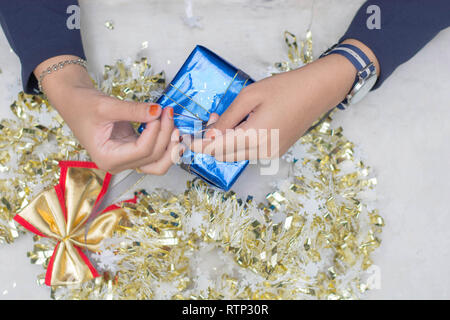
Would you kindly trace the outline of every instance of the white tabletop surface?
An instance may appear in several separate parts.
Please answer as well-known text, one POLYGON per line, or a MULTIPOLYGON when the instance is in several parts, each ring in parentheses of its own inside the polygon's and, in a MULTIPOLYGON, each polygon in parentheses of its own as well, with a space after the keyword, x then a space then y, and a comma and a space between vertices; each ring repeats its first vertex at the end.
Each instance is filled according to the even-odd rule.
MULTIPOLYGON (((450 135, 450 83, 448 79, 450 67, 450 30, 444 30, 410 61, 402 66, 377 90, 371 93, 357 106, 335 116, 335 121, 344 127, 344 133, 364 151, 366 162, 373 167, 378 178, 379 209, 386 222, 382 237, 383 243, 374 256, 374 263, 381 269, 381 288, 370 292, 366 297, 375 299, 434 298, 450 298, 450 208, 449 203, 450 181, 450 145, 447 140, 450 135)), ((93 73, 100 74, 104 64, 112 64, 117 58, 135 57, 139 54, 149 56, 156 71, 165 70, 168 78, 172 77, 196 44, 203 44, 240 67, 256 79, 264 77, 268 66, 285 58, 286 54, 282 35, 286 29, 302 37, 309 24, 311 12, 311 0, 193 0, 193 14, 201 18, 202 28, 190 28, 184 23, 185 9, 183 0, 80 0, 82 11, 82 35, 90 69, 93 73), (109 20, 114 22, 114 30, 107 29, 104 25, 109 20), (148 41, 148 48, 141 51, 143 41, 148 41)), ((49 290, 36 284, 36 275, 43 272, 42 268, 30 264, 25 252, 32 248, 31 236, 25 235, 13 244, 0 246, 0 299, 49 299, 49 290)), ((332 44, 344 33, 354 14, 363 1, 347 0, 316 0, 312 26, 315 56, 332 44)), ((0 118, 11 117, 9 107, 20 88, 20 65, 17 57, 11 51, 4 35, 0 32, 0 118)), ((247 170, 234 188, 240 195, 253 194, 260 200, 270 190, 269 181, 274 177, 260 177, 256 166, 247 170)), ((150 178, 145 182, 148 189, 156 186, 181 191, 188 175, 174 166, 166 177, 150 178)))

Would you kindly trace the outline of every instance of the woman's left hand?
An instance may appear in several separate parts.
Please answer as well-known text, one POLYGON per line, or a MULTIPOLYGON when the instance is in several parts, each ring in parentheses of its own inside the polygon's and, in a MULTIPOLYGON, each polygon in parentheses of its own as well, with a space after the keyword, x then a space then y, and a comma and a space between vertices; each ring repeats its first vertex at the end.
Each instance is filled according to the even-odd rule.
POLYGON ((196 152, 211 154, 219 161, 241 161, 239 160, 277 158, 287 151, 291 145, 296 142, 319 116, 338 104, 343 99, 353 83, 356 73, 355 69, 347 59, 337 55, 331 55, 296 70, 276 75, 259 81, 244 88, 235 100, 216 122, 210 126, 203 139, 194 140, 191 144, 191 149, 196 152))
MULTIPOLYGON (((333 54, 317 60, 301 68, 267 78, 252 84, 244 88, 235 100, 216 122, 210 126, 203 139, 195 139, 190 146, 193 151, 210 154, 220 161, 234 161, 258 159, 269 159, 278 158, 288 150, 320 116, 340 103, 346 96, 353 84, 356 76, 356 68, 344 56, 333 54)), ((357 46, 366 53, 379 71, 378 61, 370 49, 357 40, 351 39, 343 41, 357 46)))

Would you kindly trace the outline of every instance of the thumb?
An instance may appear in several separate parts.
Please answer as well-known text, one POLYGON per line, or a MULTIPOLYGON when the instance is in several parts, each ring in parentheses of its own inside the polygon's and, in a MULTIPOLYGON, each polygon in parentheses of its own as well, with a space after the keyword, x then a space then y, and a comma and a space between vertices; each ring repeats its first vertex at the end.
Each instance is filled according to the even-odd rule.
POLYGON ((111 98, 104 106, 100 106, 99 110, 101 110, 101 116, 109 120, 122 121, 149 122, 154 120, 160 117, 162 109, 160 105, 153 103, 145 103, 130 101, 122 101, 117 99, 111 98))
POLYGON ((211 138, 211 135, 216 135, 218 130, 220 133, 224 133, 226 129, 232 129, 242 122, 245 118, 253 109, 257 107, 258 103, 256 97, 253 93, 254 92, 247 90, 251 88, 246 86, 236 98, 233 102, 224 113, 220 116, 218 120, 212 124, 209 128, 214 130, 209 130, 205 133, 205 137, 211 138))

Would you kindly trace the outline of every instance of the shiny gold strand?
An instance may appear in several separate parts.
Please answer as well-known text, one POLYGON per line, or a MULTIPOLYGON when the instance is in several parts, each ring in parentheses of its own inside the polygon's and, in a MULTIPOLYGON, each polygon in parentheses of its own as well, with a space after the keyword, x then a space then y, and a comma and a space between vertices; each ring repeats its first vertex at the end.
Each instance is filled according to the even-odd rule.
MULTIPOLYGON (((297 299, 308 298, 331 299, 352 299, 371 288, 363 272, 372 265, 371 254, 380 244, 380 234, 385 222, 364 195, 375 187, 376 181, 369 168, 355 156, 354 145, 343 136, 341 128, 333 128, 330 117, 292 147, 292 174, 288 179, 279 182, 275 190, 267 196, 267 202, 258 204, 250 198, 246 200, 239 199, 234 192, 220 192, 197 180, 188 183, 185 193, 175 194, 160 189, 150 194, 143 191, 138 194, 138 204, 125 204, 129 219, 123 221, 99 255, 89 257, 102 266, 102 261, 113 261, 109 267, 115 269, 104 273, 102 277, 75 287, 52 287, 51 296, 55 299, 142 299, 157 298, 188 299, 297 299), (207 247, 219 252, 219 257, 228 261, 215 279, 207 279, 206 285, 199 286, 205 279, 195 272, 195 256, 207 247), (273 216, 281 217, 276 224, 273 216), (293 152, 299 147, 303 152, 293 152)), ((134 67, 119 61, 116 65, 105 67, 105 77, 100 86, 104 91, 122 99, 135 99, 141 101, 148 91, 143 91, 147 83, 162 84, 163 75, 138 83, 130 70, 134 67)), ((302 45, 292 45, 291 60, 278 64, 280 71, 286 71, 300 63, 309 63, 312 58, 312 38, 309 32, 302 45)), ((45 266, 54 245, 43 238, 35 237, 38 242, 30 256, 33 262, 45 266)), ((140 61, 141 71, 148 76, 150 68, 146 62, 140 61)), ((33 181, 33 176, 22 176, 23 181, 33 181)), ((33 147, 40 142, 32 142, 33 147)))

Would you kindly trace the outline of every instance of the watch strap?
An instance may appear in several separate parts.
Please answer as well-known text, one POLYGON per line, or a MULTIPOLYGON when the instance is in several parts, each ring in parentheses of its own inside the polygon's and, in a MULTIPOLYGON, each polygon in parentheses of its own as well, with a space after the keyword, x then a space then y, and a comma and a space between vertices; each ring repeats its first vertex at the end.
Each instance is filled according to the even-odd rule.
POLYGON ((328 55, 333 53, 342 55, 348 59, 355 67, 364 79, 371 73, 368 71, 373 71, 375 68, 371 63, 369 58, 367 56, 362 50, 355 46, 348 44, 340 44, 328 52, 328 55), (368 70, 365 69, 369 66, 368 70))
MULTIPOLYGON (((350 44, 337 44, 332 47, 321 55, 321 57, 331 54, 339 54, 343 56, 349 60, 353 64, 357 71, 357 75, 354 83, 353 88, 360 78, 361 77, 365 79, 373 72, 375 71, 375 67, 367 56, 362 50, 355 46, 350 44)), ((345 109, 345 105, 347 104, 347 98, 337 106, 340 109, 345 109)))

